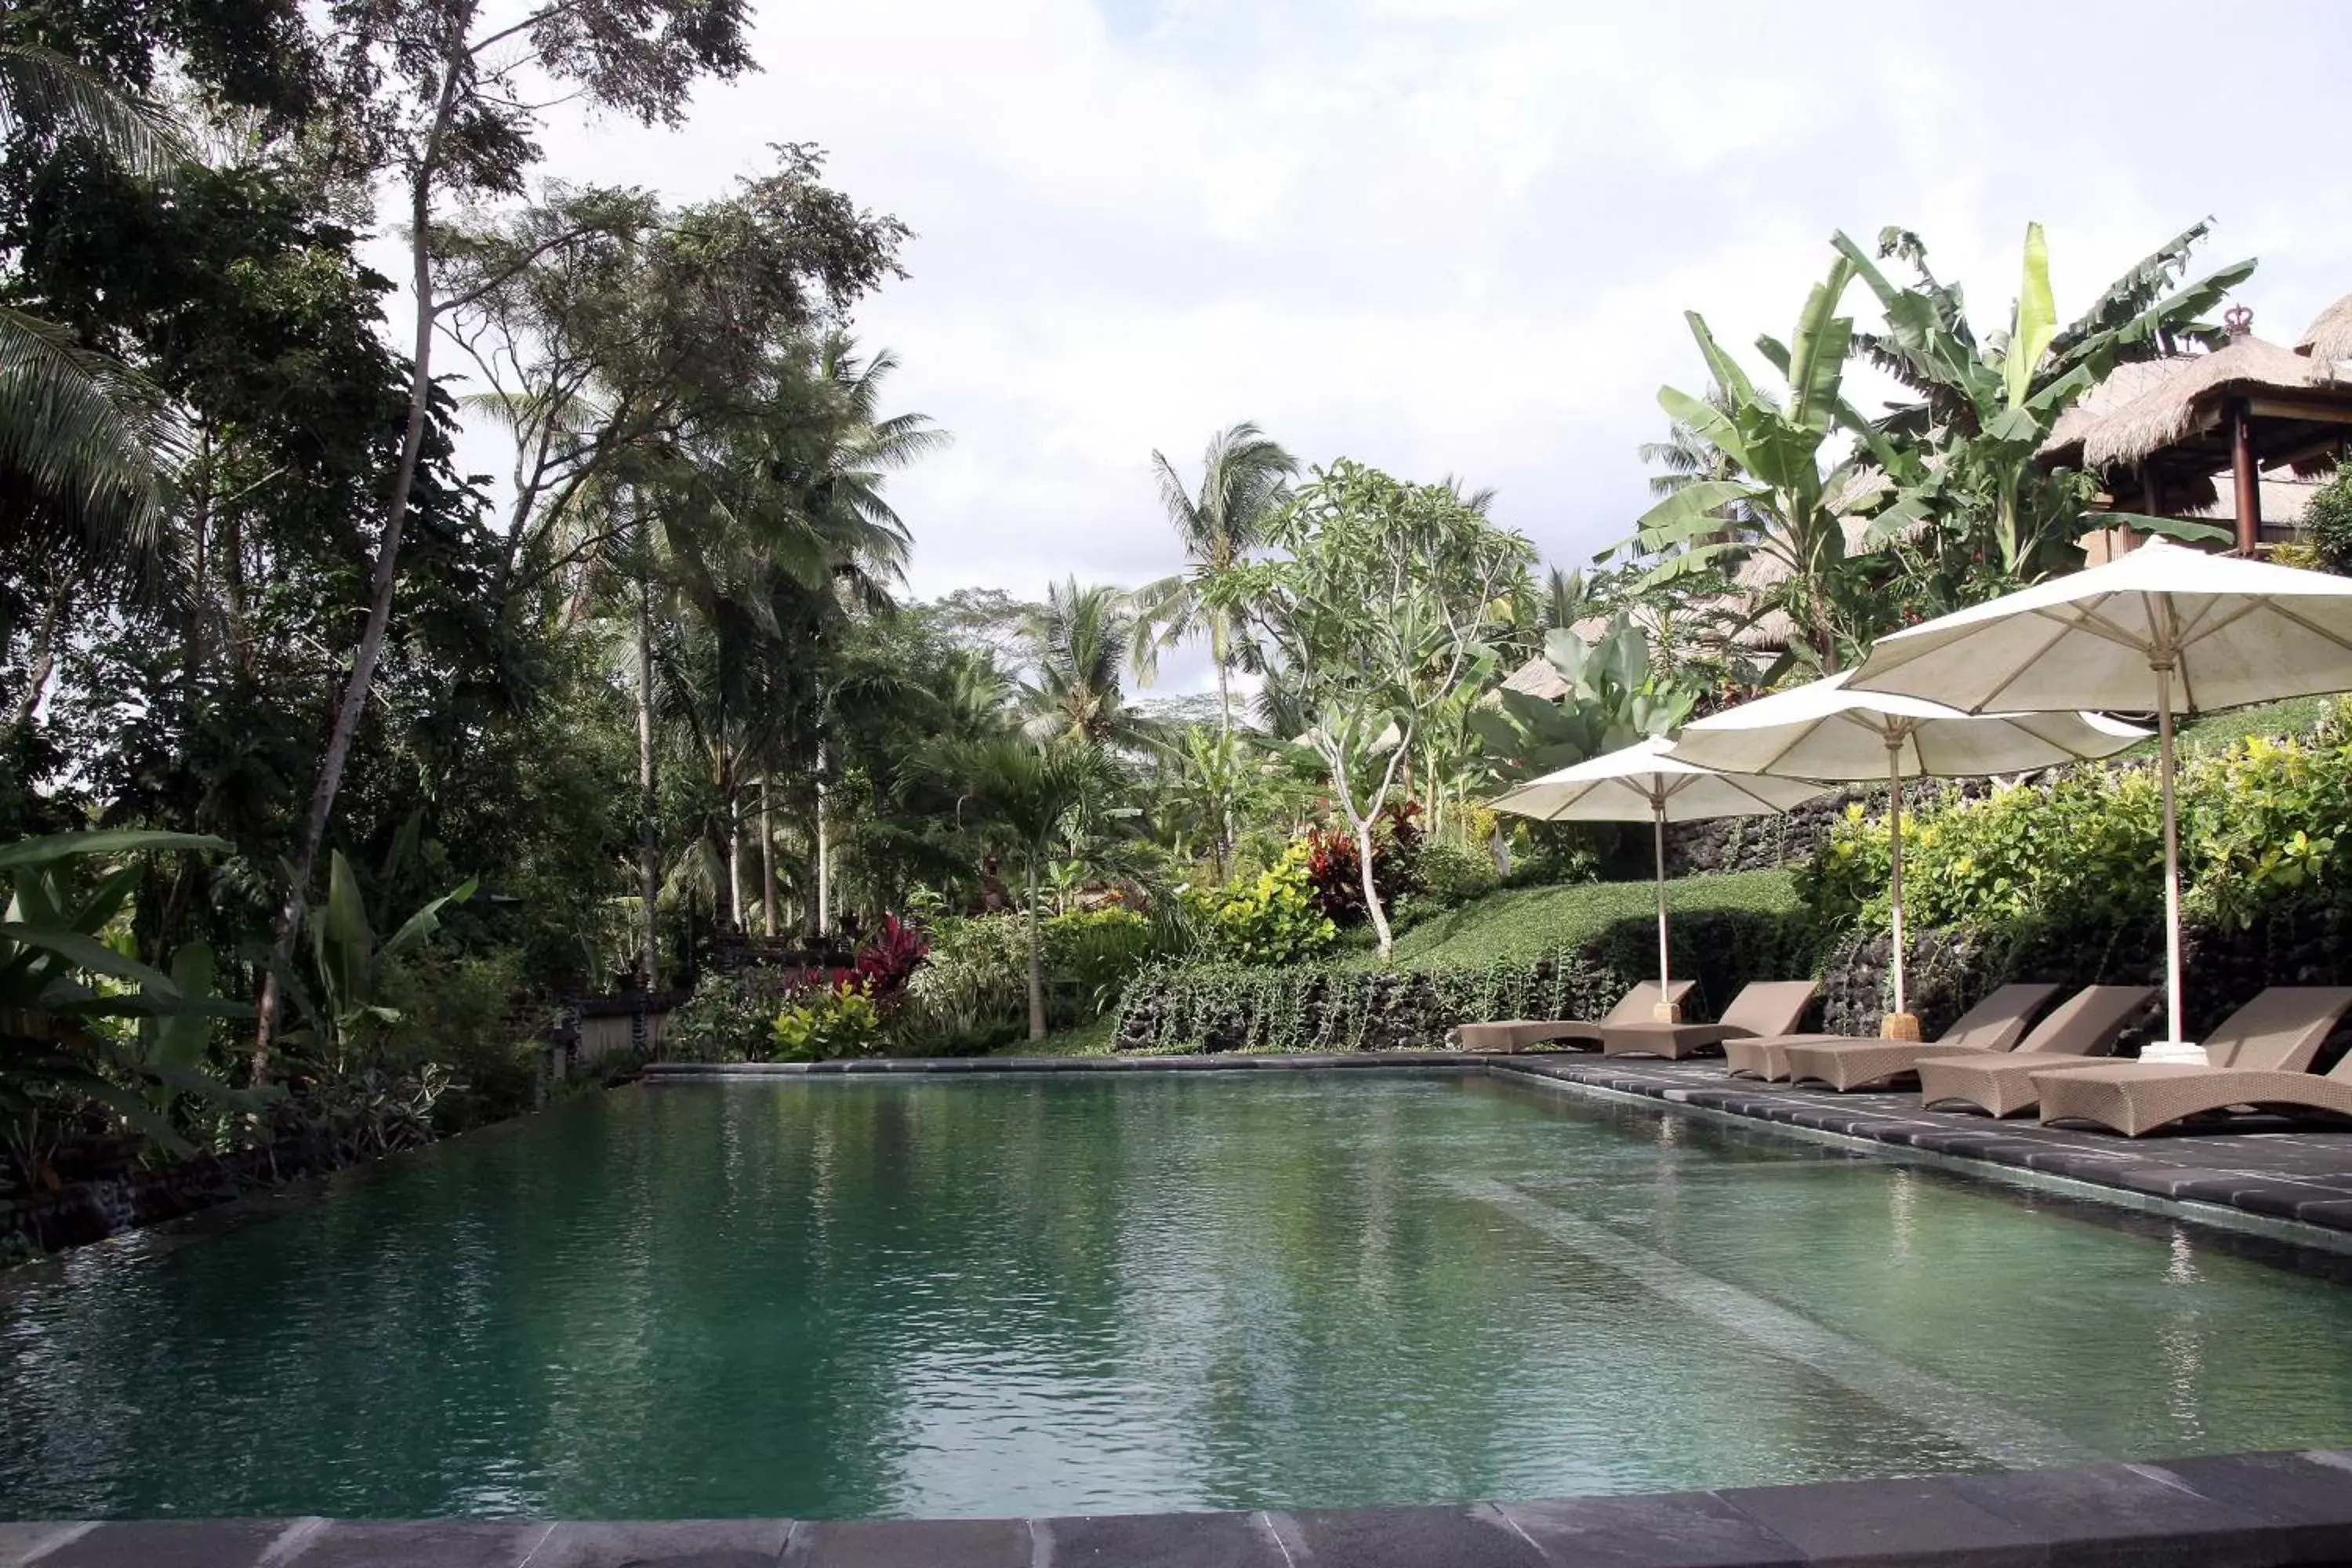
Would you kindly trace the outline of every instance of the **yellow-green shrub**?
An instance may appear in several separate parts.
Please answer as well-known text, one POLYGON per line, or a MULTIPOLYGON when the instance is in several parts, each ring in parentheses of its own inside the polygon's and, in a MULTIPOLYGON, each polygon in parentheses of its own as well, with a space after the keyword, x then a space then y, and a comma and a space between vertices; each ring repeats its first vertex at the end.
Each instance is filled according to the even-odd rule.
POLYGON ((1336 925, 1316 909, 1309 867, 1310 847, 1301 840, 1289 845, 1273 866, 1253 878, 1213 889, 1190 889, 1183 895, 1199 914, 1206 957, 1213 960, 1262 964, 1293 963, 1327 951, 1338 935, 1336 925))

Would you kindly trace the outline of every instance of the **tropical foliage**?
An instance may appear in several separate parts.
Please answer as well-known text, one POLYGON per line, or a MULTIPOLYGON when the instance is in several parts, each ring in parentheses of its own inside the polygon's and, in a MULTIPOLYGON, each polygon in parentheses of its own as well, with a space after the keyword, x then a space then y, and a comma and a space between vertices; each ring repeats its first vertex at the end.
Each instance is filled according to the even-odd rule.
MULTIPOLYGON (((1982 331, 1908 230, 1831 242, 1790 336, 1733 353, 1691 314, 1706 384, 1664 394, 1652 505, 1605 569, 1549 565, 1475 483, 1305 453, 1240 420, 1133 487, 1165 554, 1141 584, 1064 578, 908 599, 906 578, 925 529, 898 481, 950 437, 898 397, 898 358, 859 331, 865 302, 896 280, 910 229, 839 187, 817 147, 780 143, 698 200, 539 177, 540 138, 566 104, 659 128, 680 121, 697 89, 749 70, 748 8, 688 0, 580 0, 499 20, 467 0, 16 7, 0 16, 0 861, 12 884, 0 1107, 16 1185, 94 1168, 71 1145, 126 1165, 293 1138, 376 1152, 532 1103, 541 1040, 567 1000, 633 986, 674 998, 668 1049, 741 1056, 975 1050, 1115 1011, 1139 968, 1200 959, 1369 973, 1532 879, 1585 879, 1610 864, 1606 836, 1498 822, 1480 803, 1502 785, 1659 731, 1792 671, 1843 668, 1901 619, 2066 567, 2091 481, 2050 461, 2055 425, 2116 366, 2210 340, 2205 318, 2252 263, 2190 279, 2191 227, 2062 322, 2039 229, 2029 230, 2016 307, 1982 331), (1900 382, 1908 402, 1872 418, 1849 401, 1857 355, 1900 382), (494 484, 459 463, 460 437, 501 457, 494 484)), ((2199 898, 2221 915, 2265 889, 2334 885, 2336 837, 2309 826, 2332 762, 2307 742, 2194 785, 2277 799, 2305 837, 2200 816, 2199 898)), ((2011 895, 2021 857, 1951 827, 1967 851, 1918 850, 1957 916, 2011 895)), ((2076 830, 2112 872, 2142 849, 2142 805, 2126 777, 2082 802, 2076 830)), ((1823 908, 1865 896, 1866 827, 1819 872, 1823 908)), ((2021 805, 1981 816, 2038 845, 2021 805)))

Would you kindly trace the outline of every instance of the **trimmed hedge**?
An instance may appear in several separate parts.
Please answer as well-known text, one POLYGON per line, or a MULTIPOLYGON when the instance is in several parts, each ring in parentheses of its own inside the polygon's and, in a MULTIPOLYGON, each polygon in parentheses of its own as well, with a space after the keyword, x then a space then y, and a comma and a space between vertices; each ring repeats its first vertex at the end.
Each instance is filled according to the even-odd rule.
MULTIPOLYGON (((1203 965, 1148 971, 1129 985, 1113 1047, 1120 1051, 1357 1051, 1437 1047, 1459 1024, 1515 1017, 1592 1016, 1656 969, 1655 927, 1647 915, 1611 921, 1596 933, 1532 959, 1504 955, 1488 963, 1384 971, 1331 965, 1266 967, 1203 965)), ((1680 971, 1700 979, 1699 1016, 1707 1016, 1748 980, 1811 974, 1818 958, 1813 926, 1794 910, 1684 910, 1674 926, 1673 961, 1680 971)))

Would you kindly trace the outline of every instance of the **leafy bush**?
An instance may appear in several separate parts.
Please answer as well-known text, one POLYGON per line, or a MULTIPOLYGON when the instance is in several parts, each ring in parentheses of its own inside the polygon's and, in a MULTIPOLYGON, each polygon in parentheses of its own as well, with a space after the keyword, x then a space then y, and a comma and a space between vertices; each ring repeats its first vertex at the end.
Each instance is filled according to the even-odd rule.
POLYGON ((1318 907, 1310 870, 1314 848, 1307 840, 1294 842, 1274 866, 1251 879, 1218 889, 1190 889, 1184 896, 1194 902, 1202 917, 1203 951, 1213 961, 1271 964, 1294 963, 1326 950, 1337 935, 1337 924, 1318 907))
POLYGON ((450 1080, 433 1096, 437 1126, 452 1132, 523 1111, 532 1105, 538 1082, 538 1034, 545 1019, 523 1003, 522 952, 509 948, 461 959, 429 951, 385 963, 376 980, 379 999, 398 1016, 385 1027, 383 1063, 395 1075, 416 1072, 428 1063, 446 1068, 450 1080))
POLYGON ((1412 877, 1416 889, 1399 901, 1398 913, 1401 923, 1409 923, 1431 912, 1454 908, 1494 890, 1499 882, 1491 854, 1483 849, 1451 840, 1428 840, 1422 845, 1415 858, 1412 877))
MULTIPOLYGON (((1342 929, 1368 922, 1370 916, 1364 898, 1360 851, 1353 830, 1343 826, 1315 829, 1303 841, 1307 847, 1307 870, 1311 896, 1317 911, 1342 929)), ((1414 867, 1422 846, 1418 802, 1402 801, 1385 807, 1372 824, 1373 879, 1383 905, 1393 910, 1399 899, 1415 889, 1414 867)))
MULTIPOLYGON (((1905 826, 1906 913, 1922 929, 2034 921, 2058 926, 2107 929, 2160 920, 2162 855, 2160 792, 2150 763, 2070 768, 2046 784, 2015 786, 1906 816, 1905 826)), ((2242 930, 2270 903, 2323 886, 2341 886, 2352 864, 2352 723, 2332 710, 2307 737, 2249 737, 2215 752, 2181 758, 2177 783, 2185 904, 2189 912, 2242 930)), ((1811 865, 1798 872, 1800 895, 1825 923, 1876 925, 1886 919, 1889 841, 1885 818, 1871 819, 1853 807, 1811 865)))
POLYGON ((2303 530, 2320 568, 2340 574, 2352 574, 2352 468, 2345 468, 2313 493, 2306 505, 2303 519, 2303 530))
POLYGON ((883 1026, 881 1015, 870 992, 862 984, 851 984, 831 988, 801 992, 786 1003, 770 1024, 772 1059, 782 1061, 812 1061, 872 1054, 883 1026))
POLYGON ((894 1048, 906 1054, 929 1055, 983 1048, 1016 1037, 1026 1026, 1026 934, 1020 916, 1008 914, 971 918, 944 917, 931 924, 928 957, 911 974, 891 1029, 894 1048))
POLYGON ((671 1013, 668 1022, 667 1049, 674 1058, 699 1061, 740 1061, 759 1059, 769 1047, 771 1026, 776 1014, 779 994, 772 985, 741 974, 705 973, 686 1001, 671 1013))
MULTIPOLYGON (((1511 1017, 1593 1016, 1656 969, 1655 927, 1644 919, 1627 917, 1530 959, 1506 955, 1473 964, 1434 966, 1402 972, 1320 964, 1270 966, 1217 963, 1148 971, 1128 987, 1116 1033, 1118 1048, 1132 1051, 1345 1051, 1437 1047, 1456 1024, 1511 1017)), ((1783 908, 1686 912, 1675 930, 1677 972, 1698 977, 1708 1004, 1718 1006, 1748 980, 1813 973, 1817 962, 1815 927, 1801 911, 1783 908)))
POLYGON ((1128 909, 1115 906, 1057 916, 1043 923, 1041 934, 1045 970, 1053 982, 1076 987, 1087 1017, 1098 1016, 1114 1004, 1127 981, 1151 957, 1157 942, 1153 922, 1128 909))

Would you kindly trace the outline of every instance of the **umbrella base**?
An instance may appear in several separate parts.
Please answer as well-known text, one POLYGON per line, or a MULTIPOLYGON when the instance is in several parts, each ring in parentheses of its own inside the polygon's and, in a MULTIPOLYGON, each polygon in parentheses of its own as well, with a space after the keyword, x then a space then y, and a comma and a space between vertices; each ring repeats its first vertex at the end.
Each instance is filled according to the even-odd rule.
POLYGON ((1653 1021, 1663 1024, 1676 1025, 1683 1021, 1683 1011, 1679 1003, 1663 1002, 1653 1005, 1653 1021))
POLYGON ((1885 1015, 1882 1020, 1881 1037, 1889 1040, 1910 1042, 1920 1041, 1923 1037, 1921 1023, 1917 1016, 1906 1012, 1885 1015))

